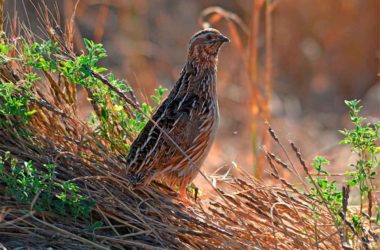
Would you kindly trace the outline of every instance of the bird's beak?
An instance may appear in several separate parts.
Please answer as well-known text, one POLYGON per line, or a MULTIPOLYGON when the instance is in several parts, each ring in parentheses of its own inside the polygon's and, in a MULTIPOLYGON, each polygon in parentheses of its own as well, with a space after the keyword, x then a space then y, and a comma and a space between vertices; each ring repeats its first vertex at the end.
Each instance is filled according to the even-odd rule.
POLYGON ((218 42, 219 41, 223 43, 226 42, 230 42, 230 39, 227 37, 221 34, 220 34, 218 38, 218 42))

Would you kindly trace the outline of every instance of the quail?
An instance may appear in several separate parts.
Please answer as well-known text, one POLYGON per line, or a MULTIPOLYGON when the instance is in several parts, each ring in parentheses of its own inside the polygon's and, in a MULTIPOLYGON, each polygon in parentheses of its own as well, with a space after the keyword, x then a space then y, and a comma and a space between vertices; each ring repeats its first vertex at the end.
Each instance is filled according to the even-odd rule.
POLYGON ((186 187, 192 182, 199 172, 199 168, 205 159, 214 140, 218 125, 219 119, 218 103, 216 90, 218 53, 222 45, 230 40, 216 29, 208 28, 194 34, 189 43, 187 60, 174 87, 167 97, 156 111, 132 144, 127 159, 127 174, 134 186, 145 186, 154 180, 159 180, 171 187, 177 186, 181 197, 186 199, 186 187))

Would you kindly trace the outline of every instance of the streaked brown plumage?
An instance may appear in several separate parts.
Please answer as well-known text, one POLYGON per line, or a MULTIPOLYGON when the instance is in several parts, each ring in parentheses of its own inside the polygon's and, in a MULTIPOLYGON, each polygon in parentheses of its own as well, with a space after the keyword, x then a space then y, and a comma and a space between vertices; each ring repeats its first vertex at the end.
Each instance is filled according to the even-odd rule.
MULTIPOLYGON (((206 29, 196 33, 190 41, 187 61, 173 89, 167 98, 153 115, 152 120, 171 137, 176 144, 199 166, 201 166, 213 142, 218 124, 219 118, 218 105, 216 91, 216 77, 218 54, 221 45, 229 40, 216 29, 206 29)), ((149 121, 132 145, 127 160, 127 171, 132 183, 137 186, 149 184, 152 180, 159 179, 170 186, 179 185, 181 196, 185 195, 186 186, 197 176, 198 170, 155 124, 149 121)))

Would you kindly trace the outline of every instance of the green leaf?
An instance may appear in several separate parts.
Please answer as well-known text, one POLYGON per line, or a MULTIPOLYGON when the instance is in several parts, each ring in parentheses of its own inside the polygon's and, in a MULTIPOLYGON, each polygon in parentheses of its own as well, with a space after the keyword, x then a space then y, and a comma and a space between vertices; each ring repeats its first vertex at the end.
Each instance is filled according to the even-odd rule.
POLYGON ((25 113, 26 116, 30 116, 34 115, 37 111, 38 110, 32 110, 30 111, 25 113))

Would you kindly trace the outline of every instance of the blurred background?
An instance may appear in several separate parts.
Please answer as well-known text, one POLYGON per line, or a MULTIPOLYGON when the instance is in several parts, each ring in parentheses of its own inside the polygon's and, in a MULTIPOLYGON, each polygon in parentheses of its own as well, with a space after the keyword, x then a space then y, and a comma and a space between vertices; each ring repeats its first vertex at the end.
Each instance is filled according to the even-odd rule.
MULTIPOLYGON (((365 106, 363 114, 379 121, 380 111, 380 8, 380 0, 280 0, 276 1, 220 0, 81 0, 76 9, 76 34, 75 45, 78 52, 83 49, 82 37, 103 43, 108 52, 108 58, 101 63, 126 81, 134 88, 139 100, 149 100, 155 88, 161 85, 171 90, 186 59, 188 41, 193 34, 207 24, 218 29, 233 41, 223 48, 219 58, 218 89, 221 122, 216 141, 204 166, 205 172, 211 174, 217 169, 237 165, 261 178, 267 178, 266 165, 260 162, 260 153, 262 148, 278 150, 278 146, 271 144, 266 132, 265 120, 269 121, 272 127, 287 146, 287 140, 295 141, 301 149, 308 163, 317 154, 327 155, 337 173, 345 171, 350 149, 337 146, 341 137, 337 130, 350 126, 344 99, 362 99, 365 106)), ((11 19, 16 11, 19 18, 36 33, 40 33, 35 7, 42 3, 38 0, 5 0, 7 18, 11 19)), ((61 24, 72 16, 77 0, 47 0, 53 14, 59 11, 61 24)), ((90 111, 85 96, 81 96, 81 102, 84 118, 90 111)), ((11 21, 6 29, 12 29, 11 21)), ((200 178, 196 184, 203 184, 200 178)))

